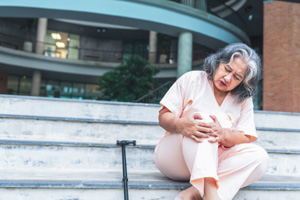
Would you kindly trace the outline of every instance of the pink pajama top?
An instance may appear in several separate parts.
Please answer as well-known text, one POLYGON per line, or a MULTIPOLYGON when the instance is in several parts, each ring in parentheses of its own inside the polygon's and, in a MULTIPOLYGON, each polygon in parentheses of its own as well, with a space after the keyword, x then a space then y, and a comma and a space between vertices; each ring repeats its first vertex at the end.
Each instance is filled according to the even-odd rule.
POLYGON ((240 131, 247 135, 255 137, 257 140, 257 136, 254 121, 253 103, 251 98, 246 99, 243 103, 236 103, 234 100, 234 96, 228 93, 220 107, 218 104, 214 95, 212 81, 209 81, 207 77, 207 73, 203 71, 192 71, 183 75, 176 81, 163 98, 160 103, 162 106, 167 108, 178 117, 183 117, 188 115, 192 115, 196 112, 203 112, 211 115, 215 115, 223 128, 240 131))

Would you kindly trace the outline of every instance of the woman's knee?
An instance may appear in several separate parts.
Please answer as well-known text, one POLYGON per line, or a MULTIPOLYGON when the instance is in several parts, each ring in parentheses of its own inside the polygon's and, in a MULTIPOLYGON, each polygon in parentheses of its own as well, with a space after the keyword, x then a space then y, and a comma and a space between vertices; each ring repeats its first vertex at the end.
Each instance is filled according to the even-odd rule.
POLYGON ((263 175, 267 170, 269 162, 269 156, 265 149, 257 145, 253 144, 249 144, 250 146, 249 151, 252 155, 248 157, 250 157, 254 160, 251 161, 257 165, 256 169, 262 173, 263 175))
POLYGON ((262 173, 265 173, 267 170, 269 163, 269 156, 265 149, 261 148, 263 147, 256 146, 258 147, 257 156, 257 162, 259 162, 259 168, 262 173))

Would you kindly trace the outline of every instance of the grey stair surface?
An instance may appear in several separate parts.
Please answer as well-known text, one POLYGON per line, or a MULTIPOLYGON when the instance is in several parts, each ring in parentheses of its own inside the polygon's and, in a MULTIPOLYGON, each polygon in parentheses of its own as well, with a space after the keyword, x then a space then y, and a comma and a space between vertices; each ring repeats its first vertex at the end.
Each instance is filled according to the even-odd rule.
MULTIPOLYGON (((3 168, 20 169, 42 169, 46 170, 61 169, 79 169, 83 170, 106 169, 121 169, 122 163, 121 148, 115 144, 85 143, 42 141, 10 140, 0 140, 0 158, 0 164, 3 168)), ((299 175, 300 167, 300 150, 294 149, 272 148, 266 148, 267 151, 270 157, 270 163, 268 167, 267 174, 276 175, 288 175, 295 176, 299 175)), ((154 145, 137 145, 136 147, 128 146, 126 151, 127 153, 127 166, 129 169, 144 170, 157 170, 154 161, 154 145)))
MULTIPOLYGON (((130 139, 135 139, 140 144, 148 144, 155 145, 163 136, 165 131, 160 127, 156 121, 152 122, 146 121, 134 121, 99 119, 55 117, 41 116, 20 115, 0 114, 0 124, 2 128, 0 131, 0 139, 20 139, 66 141, 78 141, 108 143, 114 142, 115 140, 130 139)), ((300 129, 280 128, 258 127, 257 128, 259 139, 256 143, 265 147, 280 147, 299 148, 300 134, 300 129)))
MULTIPOLYGON (((35 97, 8 95, 0 95, 0 114, 20 115, 43 116, 73 118, 82 118, 108 120, 139 121, 158 122, 158 112, 161 106, 154 104, 128 103, 100 101, 84 100, 57 99, 53 98, 35 97)), ((261 111, 255 111, 255 123, 257 127, 277 128, 300 129, 300 114, 298 113, 275 112, 261 111)))
POLYGON ((0 114, 0 125, 4 128, 0 130, 1 138, 41 140, 72 141, 76 142, 81 141, 90 142, 113 143, 117 140, 128 139, 135 139, 140 144, 150 144, 154 145, 164 136, 164 130, 158 126, 158 122, 136 121, 111 120, 75 118, 55 117, 34 116, 14 115, 0 114), (18 129, 14 128, 18 125, 18 129))
MULTIPOLYGON (((11 171, 3 170, 3 173, 0 177, 0 191, 4 196, 8 191, 12 192, 10 197, 5 200, 25 199, 29 199, 33 200, 43 197, 43 199, 108 199, 122 199, 123 195, 122 186, 122 173, 117 171, 68 171, 58 171, 45 173, 40 171, 11 171), (26 173, 28 177, 23 179, 17 178, 26 173), (60 194, 59 197, 54 194, 60 194), (80 192, 75 192, 79 190, 80 192)), ((166 178, 158 172, 144 171, 129 171, 128 175, 129 179, 129 197, 134 200, 141 199, 173 199, 179 191, 189 187, 191 185, 187 182, 177 182, 166 178)), ((236 200, 249 199, 279 200, 286 199, 297 199, 297 195, 300 190, 300 178, 294 177, 276 176, 264 176, 262 179, 253 184, 242 189, 234 199, 236 200), (282 191, 285 191, 283 195, 282 191)))
MULTIPOLYGON (((47 98, 0 95, 0 200, 41 200, 60 200, 123 199, 122 181, 122 165, 121 148, 116 145, 116 140, 137 140, 137 146, 130 146, 126 147, 129 177, 130 199, 172 199, 179 191, 189 187, 189 182, 177 182, 166 178, 156 168, 154 162, 154 147, 164 134, 164 130, 159 126, 157 117, 160 106, 152 104, 122 103, 115 102, 51 99, 47 98)), ((300 134, 300 115, 295 113, 255 111, 255 120, 259 139, 256 143, 266 149, 270 156, 270 163, 267 174, 260 180, 240 191, 234 200, 265 200, 300 199, 300 150, 299 146, 300 134)))

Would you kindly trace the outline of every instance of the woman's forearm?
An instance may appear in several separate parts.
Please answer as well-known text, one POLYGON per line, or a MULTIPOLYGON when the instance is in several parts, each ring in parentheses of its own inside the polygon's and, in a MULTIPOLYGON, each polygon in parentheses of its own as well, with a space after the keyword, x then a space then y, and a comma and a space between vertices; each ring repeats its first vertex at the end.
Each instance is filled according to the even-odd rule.
POLYGON ((209 138, 209 135, 206 133, 212 133, 213 131, 210 124, 203 122, 199 122, 194 119, 200 119, 201 117, 200 115, 188 116, 187 116, 180 118, 175 115, 175 114, 170 112, 167 108, 163 108, 159 113, 159 125, 167 131, 173 133, 179 133, 183 135, 184 136, 192 138, 194 141, 198 142, 202 142, 201 138, 209 138))
POLYGON ((226 147, 230 147, 234 146, 238 144, 245 143, 249 143, 255 141, 255 138, 244 134, 243 132, 234 130, 227 129, 223 129, 224 133, 224 136, 222 142, 221 140, 221 144, 225 146, 226 147))
POLYGON ((161 110, 159 114, 159 125, 167 131, 169 132, 178 133, 180 132, 179 123, 179 118, 174 115, 174 114, 170 112, 165 108, 161 110))

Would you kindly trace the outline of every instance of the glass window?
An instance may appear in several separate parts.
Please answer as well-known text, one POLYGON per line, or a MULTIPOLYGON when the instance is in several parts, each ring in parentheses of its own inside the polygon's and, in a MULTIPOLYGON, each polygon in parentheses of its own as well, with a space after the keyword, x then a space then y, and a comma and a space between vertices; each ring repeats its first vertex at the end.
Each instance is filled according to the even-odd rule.
MULTIPOLYGON (((90 99, 95 100, 100 99, 101 93, 98 89, 100 85, 96 84, 89 84, 63 81, 42 79, 40 89, 40 96, 48 97, 52 98, 54 97, 58 98, 77 99, 90 99)), ((22 95, 31 95, 31 90, 32 78, 25 76, 21 76, 23 77, 9 75, 8 78, 7 94, 22 95)))
POLYGON ((133 44, 130 42, 126 41, 125 43, 124 41, 123 48, 123 59, 125 59, 129 57, 133 54, 133 44))
POLYGON ((48 80, 45 89, 46 87, 46 95, 44 96, 49 97, 55 97, 59 98, 60 96, 60 92, 59 81, 49 80, 48 80))
POLYGON ((19 78, 18 76, 13 76, 9 75, 8 77, 7 90, 7 94, 17 95, 18 94, 18 90, 19 78))
POLYGON ((148 41, 140 40, 127 40, 123 42, 123 59, 126 58, 130 57, 132 55, 138 55, 146 59, 148 59, 148 48, 149 50, 148 44, 149 46, 148 41))
POLYGON ((99 99, 99 98, 101 94, 102 93, 98 90, 99 86, 96 84, 86 84, 85 87, 85 99, 99 99))
POLYGON ((19 91, 19 95, 31 95, 31 89, 32 79, 28 77, 24 76, 20 78, 20 84, 19 91))
POLYGON ((67 57, 67 49, 68 37, 68 33, 55 31, 53 30, 47 30, 45 41, 46 45, 45 43, 44 55, 52 57, 65 58, 67 57))
POLYGON ((83 99, 84 97, 84 93, 85 89, 84 88, 84 84, 82 83, 73 83, 72 92, 72 98, 75 99, 83 99))
POLYGON ((148 45, 150 45, 144 42, 146 41, 135 41, 134 44, 134 54, 137 55, 138 55, 146 59, 148 59, 148 45))
POLYGON ((61 82, 60 85, 60 98, 71 98, 72 94, 72 83, 70 82, 61 82))
POLYGON ((46 36, 45 39, 45 45, 44 54, 45 56, 54 57, 60 57, 60 54, 58 53, 56 53, 56 40, 52 38, 51 34, 56 32, 51 30, 47 30, 46 36))
POLYGON ((60 54, 61 56, 61 58, 67 58, 67 49, 68 37, 68 33, 62 32, 57 32, 61 35, 61 39, 60 40, 56 40, 56 52, 60 54), (62 46, 58 46, 57 42, 61 43, 62 44, 64 45, 62 46))
POLYGON ((46 80, 41 80, 40 92, 40 96, 46 96, 46 80))
POLYGON ((69 34, 68 41, 68 47, 67 58, 72 59, 78 59, 79 54, 80 42, 80 36, 78 35, 73 34, 69 34))

